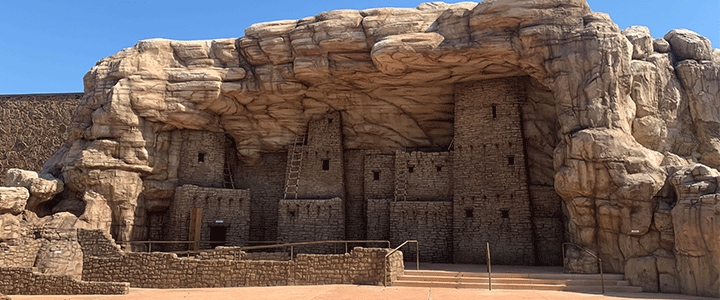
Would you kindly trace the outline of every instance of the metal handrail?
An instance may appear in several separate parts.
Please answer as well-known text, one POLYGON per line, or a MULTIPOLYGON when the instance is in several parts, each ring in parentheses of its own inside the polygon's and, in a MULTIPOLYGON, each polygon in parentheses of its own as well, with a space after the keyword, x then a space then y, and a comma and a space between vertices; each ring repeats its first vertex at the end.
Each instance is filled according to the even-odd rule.
POLYGON ((385 255, 384 260, 383 270, 384 276, 384 285, 386 288, 387 284, 387 265, 388 257, 396 252, 401 248, 407 244, 410 243, 415 243, 416 245, 416 270, 419 270, 419 248, 418 241, 416 240, 407 240, 395 248, 385 255))
POLYGON ((492 276, 491 267, 491 259, 489 242, 486 242, 487 263, 488 279, 488 286, 490 292, 491 290, 491 280, 492 276))
POLYGON ((604 274, 603 275, 602 259, 597 255, 586 248, 577 244, 569 242, 564 242, 566 243, 562 243, 562 247, 563 267, 563 272, 567 272, 567 269, 565 257, 565 246, 568 245, 572 245, 596 258, 598 262, 599 269, 601 280, 601 287, 603 295, 605 293, 604 274))
MULTIPOLYGON (((295 246, 315 245, 322 244, 345 244, 345 253, 348 253, 348 244, 353 243, 387 243, 389 249, 390 247, 390 241, 384 240, 330 240, 328 241, 323 241, 301 242, 268 245, 252 246, 245 246, 237 247, 241 250, 247 250, 266 249, 290 247, 291 251, 291 261, 293 256, 295 246)), ((148 243, 151 245, 152 243, 165 244, 184 244, 196 243, 196 241, 125 241, 127 242, 120 242, 124 244, 141 243, 148 243)), ((199 253, 206 250, 201 250, 193 251, 190 250, 186 251, 177 251, 171 253, 184 254, 199 253)), ((207 243, 220 242, 222 241, 200 241, 198 242, 207 243)))

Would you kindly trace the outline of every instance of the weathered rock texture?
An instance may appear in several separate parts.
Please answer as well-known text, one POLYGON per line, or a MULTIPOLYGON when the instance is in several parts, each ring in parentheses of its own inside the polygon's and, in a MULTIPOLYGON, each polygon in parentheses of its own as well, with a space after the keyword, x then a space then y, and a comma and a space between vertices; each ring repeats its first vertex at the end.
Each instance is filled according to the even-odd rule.
MULTIPOLYGON (((633 283, 649 289, 719 297, 717 211, 715 171, 720 165, 720 56, 707 39, 687 30, 673 30, 662 39, 653 39, 645 27, 631 27, 622 32, 607 14, 592 12, 584 0, 490 0, 479 3, 425 3, 413 9, 390 8, 330 11, 305 19, 254 24, 241 38, 201 41, 146 40, 98 62, 85 76, 85 93, 72 120, 67 146, 60 149, 46 162, 43 171, 63 180, 66 191, 58 206, 78 209, 85 227, 109 230, 120 241, 145 238, 149 213, 168 204, 175 187, 184 181, 179 161, 183 150, 175 140, 186 130, 208 131, 227 135, 234 153, 213 150, 196 154, 198 163, 218 155, 248 168, 263 161, 261 153, 284 151, 317 115, 340 111, 342 144, 315 151, 316 158, 326 154, 329 171, 341 167, 333 155, 354 150, 372 150, 384 154, 407 148, 449 148, 456 128, 454 90, 465 83, 510 77, 525 77, 527 94, 521 119, 524 150, 517 163, 526 165, 529 185, 553 186, 562 199, 568 240, 601 255, 605 271, 626 273, 633 283), (701 163, 708 167, 693 167, 692 176, 683 175, 684 166, 701 163)), ((584 252, 570 249, 566 263, 575 272, 597 272, 596 260, 584 252)), ((344 196, 341 189, 323 189, 333 197, 344 196)), ((524 213, 523 226, 531 227, 532 214, 524 213)), ((518 193, 526 195, 529 188, 521 186, 518 193)))
MULTIPOLYGON (((68 131, 73 113, 83 95, 82 93, 69 93, 65 94, 4 95, 0 95, 0 118, 2 125, 0 125, 0 174, 4 174, 11 168, 18 168, 28 170, 40 171, 45 161, 68 140, 68 131)), ((1 180, 0 185, 5 184, 1 180)))

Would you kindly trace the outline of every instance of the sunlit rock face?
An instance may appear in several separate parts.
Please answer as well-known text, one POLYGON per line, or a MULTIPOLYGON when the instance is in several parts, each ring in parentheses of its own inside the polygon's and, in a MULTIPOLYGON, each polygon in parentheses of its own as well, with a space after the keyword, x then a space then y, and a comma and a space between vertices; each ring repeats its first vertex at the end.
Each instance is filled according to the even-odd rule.
MULTIPOLYGON (((341 112, 344 149, 374 149, 391 154, 395 149, 448 147, 453 137, 455 83, 519 76, 528 76, 527 101, 522 110, 530 184, 554 186, 564 203, 567 239, 602 256, 605 271, 624 273, 647 290, 720 296, 715 282, 705 282, 696 278, 717 278, 717 247, 696 247, 687 243, 694 240, 716 241, 717 231, 703 229, 708 218, 717 218, 718 211, 704 208, 715 191, 697 192, 705 219, 695 220, 685 199, 679 202, 680 186, 697 181, 702 187, 715 181, 682 170, 699 162, 714 172, 720 165, 720 53, 707 39, 687 30, 673 30, 661 39, 653 39, 646 27, 636 26, 621 31, 608 15, 592 11, 584 0, 489 0, 478 3, 424 3, 415 8, 386 8, 324 12, 309 18, 255 24, 246 29, 244 37, 202 41, 145 40, 97 63, 84 77, 85 95, 74 116, 69 142, 48 161, 42 171, 63 179, 67 201, 84 212, 78 222, 82 227, 109 230, 120 241, 144 238, 145 211, 169 205, 149 200, 169 197, 177 184, 178 151, 170 146, 174 130, 187 129, 226 133, 234 142, 238 158, 246 165, 256 164, 261 153, 287 151, 287 147, 314 116, 333 111, 341 112), (707 259, 716 265, 687 274, 687 267, 699 265, 707 259), (704 288, 680 288, 690 281, 704 288)), ((570 249, 566 263, 575 272, 597 272, 597 262, 583 252, 570 249)))

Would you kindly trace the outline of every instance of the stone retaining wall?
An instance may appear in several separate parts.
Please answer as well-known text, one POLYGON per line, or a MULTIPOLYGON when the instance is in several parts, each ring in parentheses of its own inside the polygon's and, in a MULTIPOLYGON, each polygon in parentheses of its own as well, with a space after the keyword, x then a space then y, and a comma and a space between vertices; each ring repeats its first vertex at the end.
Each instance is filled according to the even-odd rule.
POLYGON ((66 275, 48 275, 39 273, 31 268, 11 267, 0 267, 0 294, 19 295, 69 295, 86 294, 101 295, 99 294, 113 295, 128 294, 130 285, 125 282, 91 282, 78 280, 66 275))
MULTIPOLYGON (((298 285, 341 284, 362 284, 381 285, 384 279, 383 260, 389 249, 357 247, 348 254, 330 255, 298 254, 294 261, 230 260, 226 259, 206 260, 191 258, 180 258, 171 253, 126 253, 120 256, 110 257, 89 256, 84 259, 83 280, 114 282, 129 282, 131 287, 154 288, 196 288, 219 287, 298 285)), ((389 280, 402 274, 402 253, 398 252, 390 257, 388 266, 389 280)))

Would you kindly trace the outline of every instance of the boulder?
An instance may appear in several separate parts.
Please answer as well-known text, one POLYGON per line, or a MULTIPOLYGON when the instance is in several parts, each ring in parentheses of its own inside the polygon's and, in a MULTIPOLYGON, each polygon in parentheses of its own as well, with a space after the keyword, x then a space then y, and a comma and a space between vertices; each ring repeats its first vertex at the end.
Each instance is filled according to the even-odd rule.
POLYGON ((11 168, 7 171, 5 182, 5 185, 11 187, 23 187, 27 188, 30 194, 27 204, 27 209, 31 210, 41 203, 51 200, 55 195, 63 191, 64 185, 62 181, 55 178, 49 174, 38 174, 37 172, 11 168))
POLYGON ((692 31, 685 29, 674 29, 667 33, 664 37, 671 45, 673 54, 680 60, 691 59, 700 61, 701 60, 712 60, 712 49, 710 40, 692 31))
POLYGON ((0 187, 0 214, 10 213, 11 214, 17 215, 23 212, 25 209, 28 199, 30 195, 27 189, 23 187, 0 187))
POLYGON ((658 275, 656 263, 656 258, 649 256, 644 257, 630 258, 625 266, 625 275, 627 280, 634 286, 641 286, 644 292, 659 292, 658 283, 658 275))
POLYGON ((655 52, 663 53, 667 53, 670 52, 670 45, 668 41, 663 38, 653 39, 653 48, 655 52))
POLYGON ((648 28, 644 26, 632 26, 622 30, 622 34, 633 44, 633 50, 632 59, 644 59, 654 51, 653 44, 653 39, 651 34, 648 28))

